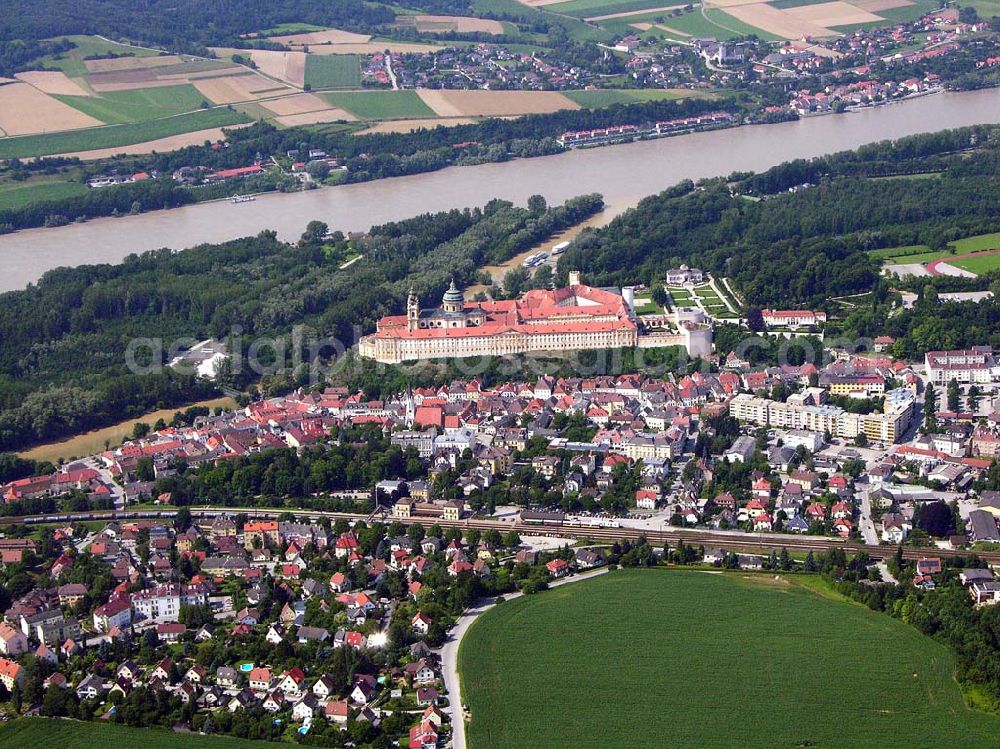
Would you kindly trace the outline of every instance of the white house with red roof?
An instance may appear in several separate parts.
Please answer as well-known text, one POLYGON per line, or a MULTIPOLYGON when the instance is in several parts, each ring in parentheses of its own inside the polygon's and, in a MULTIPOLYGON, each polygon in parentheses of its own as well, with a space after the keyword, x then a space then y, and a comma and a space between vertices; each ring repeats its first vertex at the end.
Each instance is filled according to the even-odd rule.
POLYGON ((418 611, 412 619, 411 624, 414 631, 421 635, 426 635, 432 623, 431 618, 424 613, 418 611))

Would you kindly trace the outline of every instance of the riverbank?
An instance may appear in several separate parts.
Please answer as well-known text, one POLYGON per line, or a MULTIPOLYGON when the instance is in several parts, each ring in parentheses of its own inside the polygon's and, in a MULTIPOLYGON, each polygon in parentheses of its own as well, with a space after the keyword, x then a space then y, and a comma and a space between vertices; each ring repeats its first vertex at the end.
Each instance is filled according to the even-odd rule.
POLYGON ((310 219, 324 220, 332 230, 364 231, 377 224, 448 209, 481 206, 497 197, 523 204, 536 192, 553 204, 589 192, 601 193, 609 205, 641 200, 682 180, 726 175, 734 171, 761 171, 784 161, 852 149, 871 142, 975 124, 1000 123, 1000 89, 948 93, 908 100, 891 107, 875 107, 840 117, 819 117, 775 124, 723 129, 591 149, 578 149, 551 156, 445 169, 421 174, 294 193, 273 193, 259 196, 250 212, 222 210, 218 204, 197 204, 180 208, 46 229, 31 229, 0 237, 0 253, 6 272, 0 282, 0 291, 22 288, 55 267, 124 260, 128 254, 166 247, 182 249, 206 242, 220 242, 270 229, 289 242, 297 239, 310 219))

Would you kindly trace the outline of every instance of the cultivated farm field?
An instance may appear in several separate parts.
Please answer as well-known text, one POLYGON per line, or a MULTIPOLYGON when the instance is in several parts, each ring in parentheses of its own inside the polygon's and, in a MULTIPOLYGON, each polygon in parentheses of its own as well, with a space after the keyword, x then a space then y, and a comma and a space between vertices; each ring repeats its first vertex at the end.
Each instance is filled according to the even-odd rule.
POLYGON ((712 98, 712 94, 686 89, 606 89, 602 90, 585 90, 564 92, 565 96, 585 108, 602 108, 618 104, 627 104, 665 100, 677 100, 691 98, 712 98))
POLYGON ((306 59, 304 79, 304 83, 314 89, 343 88, 356 88, 360 86, 361 82, 360 60, 358 55, 308 55, 306 59))
POLYGON ((144 143, 183 134, 246 123, 250 121, 248 117, 227 108, 214 108, 143 123, 98 127, 54 133, 0 139, 0 159, 22 158, 81 152, 120 147, 144 143))
POLYGON ((507 91, 421 89, 419 93, 421 99, 438 115, 444 117, 485 116, 512 116, 539 113, 547 113, 565 109, 579 109, 580 106, 559 92, 549 91, 507 91))
POLYGON ((712 748, 814 747, 831 749, 959 746, 990 747, 1000 743, 1000 718, 967 709, 953 676, 954 660, 948 649, 904 623, 840 598, 816 577, 656 569, 620 571, 497 606, 471 626, 459 654, 464 699, 472 713, 468 731, 470 749, 541 749, 674 746, 712 748))
POLYGON ((87 193, 89 188, 80 182, 60 181, 40 181, 26 185, 16 182, 0 184, 0 211, 21 208, 32 203, 49 200, 59 200, 87 193))
POLYGON ((548 11, 562 13, 580 18, 595 18, 623 13, 652 10, 672 5, 669 1, 661 0, 566 0, 543 6, 548 11))
POLYGON ((335 92, 323 94, 323 98, 336 107, 344 109, 365 120, 413 119, 434 117, 435 113, 420 97, 415 90, 400 90, 398 91, 379 91, 335 92))
POLYGON ((28 749, 49 749, 54 746, 63 749, 92 749, 103 746, 114 747, 118 749, 274 749, 275 743, 218 736, 203 736, 195 734, 180 734, 157 728, 146 728, 140 729, 101 722, 86 722, 40 718, 23 718, 0 726, 0 746, 28 749))
POLYGON ((106 124, 120 124, 141 122, 197 110, 204 104, 208 104, 207 98, 191 84, 108 92, 95 96, 56 96, 59 100, 106 124))

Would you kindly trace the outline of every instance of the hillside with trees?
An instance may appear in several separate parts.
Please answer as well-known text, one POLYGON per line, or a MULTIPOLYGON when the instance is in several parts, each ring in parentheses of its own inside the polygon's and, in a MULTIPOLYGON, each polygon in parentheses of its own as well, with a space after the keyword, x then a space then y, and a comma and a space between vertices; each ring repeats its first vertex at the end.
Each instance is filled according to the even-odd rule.
POLYGON ((363 31, 394 22, 395 14, 384 5, 353 0, 317 3, 306 0, 274 0, 270 2, 251 0, 225 0, 221 2, 205 3, 188 0, 153 0, 137 3, 120 0, 53 0, 43 3, 14 0, 0 0, 0 13, 5 20, 0 26, 0 41, 45 39, 64 35, 95 34, 118 39, 136 40, 182 52, 205 53, 209 45, 223 46, 239 41, 242 35, 288 23, 304 23, 363 31))

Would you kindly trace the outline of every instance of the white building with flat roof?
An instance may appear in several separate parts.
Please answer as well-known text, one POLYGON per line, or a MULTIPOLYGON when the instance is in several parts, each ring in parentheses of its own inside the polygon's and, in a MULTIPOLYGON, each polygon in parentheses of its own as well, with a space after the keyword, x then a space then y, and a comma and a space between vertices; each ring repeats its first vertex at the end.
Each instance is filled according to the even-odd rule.
POLYGON ((953 379, 960 384, 988 384, 1000 381, 1000 365, 989 346, 981 346, 966 350, 944 351, 933 351, 925 353, 925 368, 929 380, 936 385, 946 385, 953 379))

